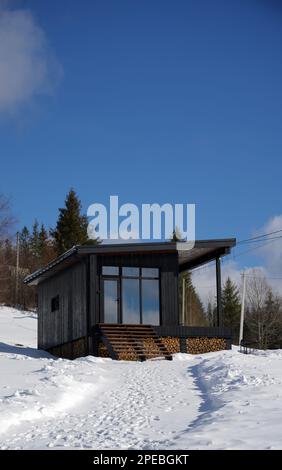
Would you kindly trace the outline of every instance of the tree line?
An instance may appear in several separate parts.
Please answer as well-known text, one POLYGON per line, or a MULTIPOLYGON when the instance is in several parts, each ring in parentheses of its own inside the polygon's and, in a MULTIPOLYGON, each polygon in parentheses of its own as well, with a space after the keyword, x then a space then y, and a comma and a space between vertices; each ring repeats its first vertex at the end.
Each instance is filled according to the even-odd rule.
MULTIPOLYGON (((259 349, 271 349, 282 348, 282 299, 272 288, 268 283, 267 280, 258 269, 247 270, 245 317, 243 338, 249 345, 259 349)), ((239 286, 228 277, 222 289, 222 303, 223 325, 232 328, 233 338, 233 344, 238 344, 241 312, 241 299, 239 286)), ((215 305, 209 302, 207 308, 207 317, 210 324, 214 324, 216 309, 215 305)))
POLYGON ((33 309, 37 307, 36 290, 27 286, 23 283, 23 279, 29 274, 43 266, 75 245, 99 243, 99 240, 88 239, 87 232, 87 217, 82 212, 81 202, 74 189, 70 189, 65 199, 65 203, 64 207, 60 208, 55 228, 47 228, 44 224, 35 220, 31 228, 24 226, 18 233, 19 259, 19 268, 16 272, 17 258, 17 243, 14 236, 11 233, 16 220, 12 216, 8 198, 0 193, 0 303, 8 305, 18 305, 25 309, 33 309))

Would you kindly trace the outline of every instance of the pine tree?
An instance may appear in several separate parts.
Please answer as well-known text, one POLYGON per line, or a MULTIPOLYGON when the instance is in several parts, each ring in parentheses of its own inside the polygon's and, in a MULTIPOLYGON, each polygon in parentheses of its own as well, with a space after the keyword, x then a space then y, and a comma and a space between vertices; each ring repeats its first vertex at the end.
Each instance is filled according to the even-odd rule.
POLYGON ((55 248, 54 243, 48 232, 45 227, 43 223, 41 225, 38 236, 38 253, 40 264, 40 266, 43 266, 56 257, 56 252, 55 248))
POLYGON ((185 281, 185 302, 184 321, 184 325, 191 326, 206 326, 207 323, 204 311, 203 306, 192 282, 191 276, 190 272, 187 271, 182 273, 179 277, 179 295, 181 318, 183 315, 182 311, 183 287, 183 278, 185 281))
POLYGON ((26 226, 24 226, 22 230, 19 234, 20 254, 20 262, 21 266, 23 266, 28 269, 31 270, 33 266, 33 262, 31 250, 31 236, 30 232, 26 226))
POLYGON ((238 339, 240 323, 240 313, 241 307, 240 296, 238 288, 236 284, 232 282, 230 278, 228 277, 224 285, 222 293, 222 302, 223 320, 224 326, 232 328, 233 343, 238 344, 238 339))
POLYGON ((271 288, 270 288, 266 296, 264 308, 264 315, 266 319, 264 329, 264 347, 272 349, 273 348, 281 348, 282 336, 282 327, 281 310, 282 312, 281 298, 274 294, 271 288))
POLYGON ((15 251, 12 243, 10 239, 5 239, 1 244, 1 258, 0 271, 0 302, 9 305, 13 305, 15 298, 15 285, 14 278, 15 273, 14 269, 16 257, 15 256, 15 251))
POLYGON ((30 248, 30 233, 27 227, 25 225, 22 230, 19 234, 19 238, 21 255, 23 256, 28 255, 30 248))
POLYGON ((35 258, 39 258, 40 255, 39 250, 39 224, 37 220, 35 220, 35 221, 32 228, 32 233, 30 239, 30 247, 32 254, 35 258))
POLYGON ((59 255, 71 248, 75 245, 84 244, 88 241, 87 230, 87 217, 81 214, 81 202, 73 189, 71 189, 67 195, 65 201, 65 207, 59 209, 59 216, 57 222, 56 229, 51 232, 55 240, 55 244, 58 256, 59 255))
POLYGON ((208 325, 212 327, 214 326, 215 321, 214 308, 214 304, 210 301, 209 300, 207 307, 207 317, 208 325))
POLYGON ((19 234, 20 248, 20 261, 19 282, 18 301, 23 308, 34 308, 36 305, 36 293, 35 289, 25 285, 23 282, 25 276, 43 266, 56 257, 56 254, 53 241, 49 235, 48 232, 43 224, 40 225, 36 219, 30 232, 26 226, 25 226, 19 234))
POLYGON ((45 228, 44 224, 41 224, 41 226, 38 235, 38 253, 40 258, 44 257, 44 253, 46 248, 48 245, 48 234, 46 229, 45 228))

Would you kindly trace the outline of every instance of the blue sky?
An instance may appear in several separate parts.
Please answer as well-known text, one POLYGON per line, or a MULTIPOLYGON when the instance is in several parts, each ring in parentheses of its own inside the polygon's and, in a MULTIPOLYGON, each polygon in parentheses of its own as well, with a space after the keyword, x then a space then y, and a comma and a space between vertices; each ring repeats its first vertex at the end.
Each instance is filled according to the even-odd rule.
POLYGON ((19 220, 19 226, 30 225, 35 217, 51 226, 55 224, 58 207, 62 206, 66 193, 72 185, 78 193, 85 209, 93 202, 108 203, 110 195, 118 194, 122 203, 196 203, 197 238, 228 237, 247 238, 274 216, 281 215, 282 77, 282 7, 278 1, 260 0, 135 1, 85 0, 64 2, 28 0, 4 3, 4 11, 28 10, 34 25, 45 35, 42 48, 33 55, 34 62, 43 60, 49 75, 43 87, 35 83, 23 99, 0 106, 1 191, 12 197, 13 209, 19 220))

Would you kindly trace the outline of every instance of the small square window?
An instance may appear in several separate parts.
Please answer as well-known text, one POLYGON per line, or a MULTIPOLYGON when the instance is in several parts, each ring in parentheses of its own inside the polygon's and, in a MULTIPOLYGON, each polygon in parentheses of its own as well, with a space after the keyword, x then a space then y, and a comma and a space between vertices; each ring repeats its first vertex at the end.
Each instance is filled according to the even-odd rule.
POLYGON ((55 312, 55 311, 59 310, 59 295, 56 295, 58 296, 52 298, 51 301, 51 312, 55 312))
POLYGON ((157 268, 142 268, 142 277, 148 278, 152 278, 157 279, 159 276, 159 269, 157 268))
POLYGON ((119 267, 115 266, 103 266, 102 269, 102 275, 107 275, 118 276, 119 274, 119 267))
POLYGON ((122 275, 128 277, 139 277, 139 268, 135 267, 123 267, 122 270, 122 275))

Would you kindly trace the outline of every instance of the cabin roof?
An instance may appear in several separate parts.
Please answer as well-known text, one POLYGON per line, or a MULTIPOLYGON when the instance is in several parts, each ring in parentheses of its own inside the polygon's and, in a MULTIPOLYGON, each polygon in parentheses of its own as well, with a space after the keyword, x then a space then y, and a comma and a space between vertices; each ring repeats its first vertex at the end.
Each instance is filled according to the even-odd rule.
POLYGON ((43 267, 29 275, 24 279, 24 283, 32 285, 36 285, 46 279, 53 276, 58 272, 63 270, 83 258, 91 254, 102 255, 163 254, 175 253, 178 255, 179 271, 192 269, 215 259, 229 254, 232 247, 236 245, 236 238, 230 238, 228 239, 197 240, 192 248, 188 249, 190 243, 176 242, 121 243, 109 244, 108 243, 93 245, 81 245, 75 246, 43 267))

